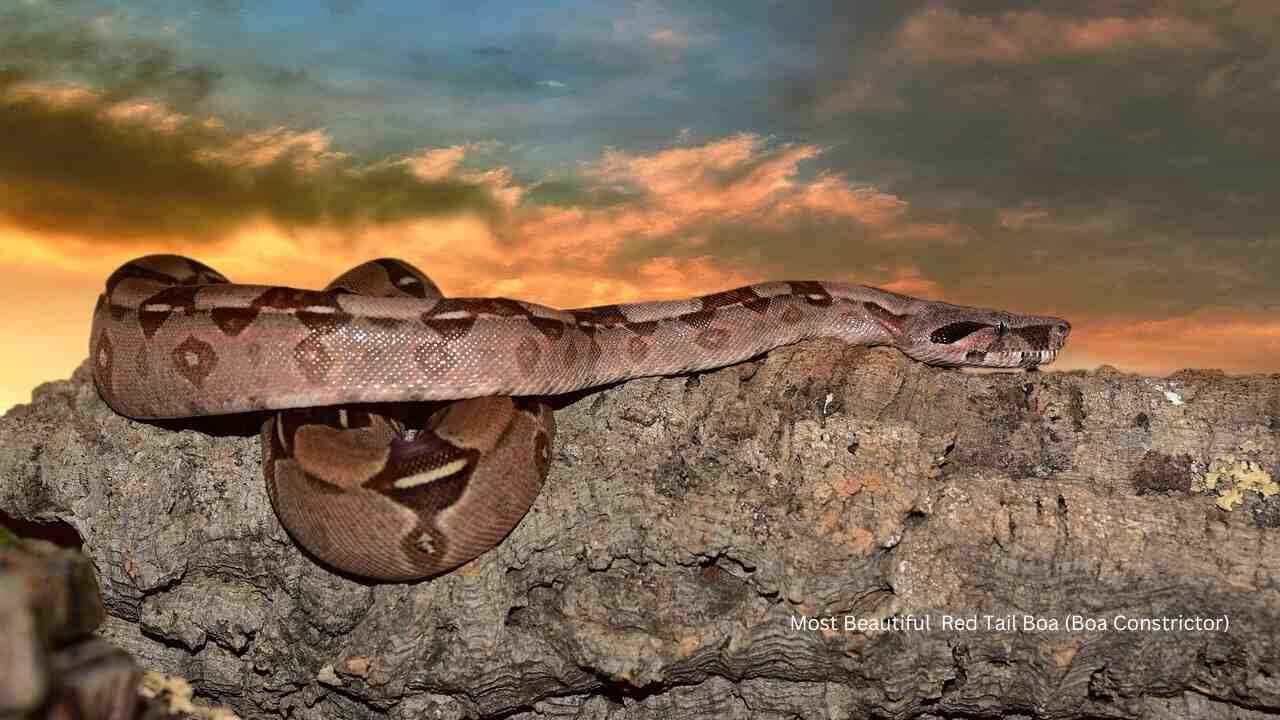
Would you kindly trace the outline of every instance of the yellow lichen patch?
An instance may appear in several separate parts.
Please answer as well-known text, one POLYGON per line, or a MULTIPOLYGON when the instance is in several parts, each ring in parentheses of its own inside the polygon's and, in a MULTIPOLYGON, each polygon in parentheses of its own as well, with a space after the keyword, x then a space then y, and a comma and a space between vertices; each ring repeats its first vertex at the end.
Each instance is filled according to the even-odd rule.
POLYGON ((200 704, 193 700, 194 692, 190 685, 185 679, 155 671, 146 671, 143 676, 138 693, 147 698, 156 698, 165 703, 171 713, 181 713, 187 716, 207 720, 240 720, 238 715, 226 708, 212 707, 200 704))
POLYGON ((681 659, 691 657, 702 645, 704 641, 700 633, 695 633, 690 635, 686 635, 678 639, 676 645, 676 656, 681 659))
POLYGON ((456 577, 473 578, 480 576, 482 571, 483 555, 467 562, 452 572, 456 577))
POLYGON ((1066 668, 1070 667, 1079 650, 1079 647, 1074 640, 1069 639, 1051 650, 1049 656, 1053 664, 1059 668, 1066 668))
POLYGON ((1231 511, 1244 501, 1244 492, 1253 491, 1269 497, 1280 491, 1280 487, 1263 468, 1251 460, 1228 456, 1214 459, 1204 477, 1202 489, 1216 491, 1219 497, 1215 503, 1224 510, 1231 511))

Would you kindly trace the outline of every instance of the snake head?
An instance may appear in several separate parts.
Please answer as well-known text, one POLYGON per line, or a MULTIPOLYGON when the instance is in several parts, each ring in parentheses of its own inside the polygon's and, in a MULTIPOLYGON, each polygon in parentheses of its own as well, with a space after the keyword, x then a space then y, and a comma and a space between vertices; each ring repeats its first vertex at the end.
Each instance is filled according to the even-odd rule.
POLYGON ((895 345, 911 358, 931 365, 1000 368, 1030 368, 1052 362, 1067 340, 1071 327, 1066 320, 1051 316, 1036 316, 929 301, 916 301, 906 306, 899 315, 873 303, 867 309, 879 325, 893 337, 895 345))

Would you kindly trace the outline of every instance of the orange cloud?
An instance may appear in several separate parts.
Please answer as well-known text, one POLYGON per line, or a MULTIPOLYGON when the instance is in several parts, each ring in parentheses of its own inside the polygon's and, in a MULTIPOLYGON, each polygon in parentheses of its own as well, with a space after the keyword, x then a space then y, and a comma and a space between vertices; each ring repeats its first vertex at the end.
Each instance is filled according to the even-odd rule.
POLYGON ((1034 205, 1025 205, 1021 207, 1000 210, 998 216, 999 226, 1017 231, 1026 225, 1048 218, 1049 214, 1047 210, 1034 205))
POLYGON ((792 188, 799 163, 818 154, 819 149, 809 145, 788 145, 765 151, 761 137, 750 134, 741 134, 696 147, 678 147, 660 151, 651 155, 634 155, 609 149, 598 164, 585 170, 587 177, 597 182, 635 188, 646 195, 648 200, 682 214, 715 213, 748 214, 758 211, 792 188))
POLYGON ((458 145, 444 148, 434 148, 425 150, 401 161, 405 165, 409 167, 414 176, 427 180, 440 180, 456 170, 466 155, 466 147, 458 145))
POLYGON ((894 37, 896 49, 913 63, 967 63, 971 62, 1024 63, 1056 56, 1086 55, 1119 50, 1148 49, 1177 52, 1191 52, 1220 47, 1224 42, 1212 29, 1183 18, 1172 16, 1073 18, 1037 11, 1008 11, 995 16, 966 14, 941 4, 933 4, 910 16, 894 37))
POLYGON ((806 212, 849 218, 863 224, 879 227, 891 225, 901 219, 908 207, 908 203, 894 195, 881 192, 873 188, 854 188, 839 175, 832 173, 822 173, 815 179, 798 188, 788 197, 781 200, 776 207, 779 214, 806 212))
POLYGON ((105 106, 101 113, 105 117, 122 124, 133 123, 143 125, 156 132, 174 133, 190 120, 189 116, 172 111, 161 103, 132 100, 105 106))
POLYGON ((893 279, 878 286, 884 289, 904 294, 933 299, 939 299, 941 288, 940 284, 923 276, 919 268, 911 265, 892 268, 893 279))
POLYGON ((101 94, 86 87, 75 85, 57 85, 29 82, 15 84, 5 89, 4 93, 0 95, 0 102, 7 104, 35 101, 59 109, 83 106, 100 98, 101 94))
POLYGON ((252 133, 235 139, 226 147, 196 150, 194 157, 205 162, 220 163, 233 167, 261 168, 286 160, 302 171, 315 171, 346 159, 346 154, 330 150, 331 140, 328 134, 317 130, 299 132, 282 127, 276 127, 262 132, 252 133))
MULTIPOLYGON (((695 146, 676 146, 644 155, 607 149, 597 161, 581 165, 577 174, 585 189, 582 203, 533 204, 524 202, 529 189, 504 166, 474 167, 469 153, 494 150, 493 143, 428 149, 363 165, 336 149, 326 132, 275 127, 255 132, 230 131, 218 118, 196 118, 155 101, 114 101, 94 90, 74 86, 0 85, 0 102, 23 104, 18 115, 28 119, 33 131, 46 122, 95 126, 109 157, 129 157, 137 162, 88 164, 78 174, 58 174, 53 188, 24 177, 0 208, 0 221, 36 233, 45 254, 83 257, 84 243, 97 237, 121 251, 94 255, 99 259, 140 252, 144 245, 208 257, 251 258, 246 267, 279 267, 281 259, 293 256, 291 278, 274 282, 327 281, 327 274, 306 270, 311 260, 331 268, 342 258, 360 259, 354 249, 384 256, 389 248, 409 246, 449 276, 456 263, 461 286, 475 292, 519 290, 558 303, 574 303, 578 277, 612 278, 607 288, 631 299, 648 283, 623 256, 652 255, 645 243, 661 245, 660 255, 693 264, 717 228, 756 224, 775 234, 812 220, 869 228, 914 240, 945 240, 938 227, 908 222, 909 204, 895 195, 853 185, 836 172, 801 179, 800 164, 821 154, 822 148, 806 144, 771 145, 755 134, 739 134, 695 146), (593 192, 622 198, 604 205, 587 201, 593 192), (437 240, 446 236, 453 244, 445 249, 437 240), (487 278, 494 286, 464 277, 487 278)), ((722 257, 719 271, 698 270, 681 289, 668 282, 672 294, 703 292, 713 276, 732 283, 743 277, 722 257)), ((597 296, 603 285, 581 299, 592 302, 619 300, 597 296)), ((94 263, 93 272, 110 272, 94 263)))
POLYGON ((607 191, 621 200, 607 204, 522 205, 510 215, 511 236, 520 240, 506 247, 512 260, 523 268, 519 286, 529 297, 560 305, 586 304, 694 295, 768 278, 759 255, 746 250, 736 256, 712 256, 706 249, 717 231, 746 232, 753 228, 782 239, 795 232, 809 233, 817 221, 828 238, 855 231, 870 241, 929 243, 967 242, 975 233, 957 224, 912 222, 908 201, 873 188, 855 186, 838 173, 822 172, 809 179, 801 178, 800 163, 821 154, 822 149, 808 144, 769 146, 759 135, 741 134, 699 145, 672 147, 644 155, 607 150, 597 162, 582 166, 579 175, 587 184, 585 195, 607 191), (573 288, 590 288, 583 296, 575 295, 573 288))
POLYGON ((967 243, 978 238, 978 233, 973 227, 957 222, 908 222, 887 229, 883 235, 884 239, 890 241, 905 241, 917 243, 949 244, 951 245, 967 243))
POLYGON ((601 211, 555 209, 548 214, 593 226, 588 214, 606 219, 605 228, 617 228, 624 234, 639 232, 648 236, 684 233, 690 243, 700 242, 695 229, 700 223, 745 220, 782 229, 803 218, 832 220, 884 230, 902 222, 910 206, 905 200, 871 187, 855 187, 839 173, 825 171, 806 181, 799 178, 799 163, 822 154, 821 147, 794 143, 770 149, 759 135, 741 134, 699 146, 670 148, 646 156, 609 150, 598 163, 584 168, 583 176, 602 188, 614 187, 632 195, 635 201, 601 211))
POLYGON ((1280 320, 1270 313, 1222 307, 1201 309, 1185 315, 1159 320, 1148 320, 1136 317, 1100 320, 1075 317, 1069 350, 1082 366, 1094 367, 1103 362, 1135 372, 1163 375, 1184 368, 1212 368, 1231 373, 1263 373, 1275 371, 1275 358, 1280 356, 1280 320))

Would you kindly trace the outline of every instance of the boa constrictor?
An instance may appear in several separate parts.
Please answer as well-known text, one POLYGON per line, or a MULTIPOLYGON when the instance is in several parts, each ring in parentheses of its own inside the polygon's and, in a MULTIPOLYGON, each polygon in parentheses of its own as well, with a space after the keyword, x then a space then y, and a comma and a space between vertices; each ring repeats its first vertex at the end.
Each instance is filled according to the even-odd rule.
POLYGON ((406 580, 438 574, 470 560, 498 543, 526 513, 547 474, 554 428, 552 412, 542 397, 638 377, 675 374, 729 365, 806 338, 831 337, 857 345, 889 345, 924 363, 949 366, 1033 367, 1053 360, 1071 331, 1066 320, 933 302, 860 285, 825 282, 767 282, 689 299, 562 310, 504 298, 445 298, 422 272, 400 260, 378 259, 351 269, 320 291, 230 283, 222 274, 192 259, 154 254, 126 263, 110 276, 95 309, 90 344, 93 377, 100 396, 119 414, 143 420, 271 410, 261 429, 265 482, 280 521, 303 547, 338 570, 377 579, 406 580), (417 433, 406 433, 403 422, 369 403, 454 401, 435 411, 417 433))

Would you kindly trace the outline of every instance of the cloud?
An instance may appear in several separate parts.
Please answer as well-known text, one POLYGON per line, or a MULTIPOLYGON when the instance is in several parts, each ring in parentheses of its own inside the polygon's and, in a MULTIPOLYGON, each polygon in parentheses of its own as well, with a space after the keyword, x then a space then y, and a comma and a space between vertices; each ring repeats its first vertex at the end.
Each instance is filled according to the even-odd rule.
POLYGON ((1026 226, 1048 218, 1050 212, 1031 203, 1020 207, 1000 210, 998 214, 998 223, 1000 227, 1015 230, 1019 230, 1026 226))
MULTIPOLYGON (((833 171, 804 172, 804 163, 821 158, 825 148, 801 143, 775 143, 754 134, 736 134, 699 144, 678 144, 642 154, 608 149, 597 159, 580 166, 571 180, 557 181, 558 190, 548 201, 523 204, 510 215, 515 242, 507 248, 522 269, 521 289, 538 297, 553 297, 561 303, 583 284, 574 278, 590 278, 590 301, 601 302, 699 294, 786 274, 868 282, 901 283, 904 288, 937 289, 918 267, 906 276, 893 264, 900 255, 913 253, 922 245, 941 246, 972 241, 975 232, 961 224, 936 222, 915 217, 906 198, 858 184, 833 171)), ((548 197, 535 188, 528 197, 548 197)))
POLYGON ((466 154, 466 148, 462 146, 452 146, 445 148, 438 148, 428 149, 401 161, 410 171, 414 176, 426 181, 436 181, 447 177, 457 169, 466 154))
POLYGON ((824 120, 849 113, 880 112, 892 112, 906 110, 906 102, 893 91, 892 83, 885 83, 882 77, 856 77, 842 78, 815 103, 815 113, 824 120))
POLYGON ((29 77, 46 78, 57 75, 79 78, 94 85, 115 100, 145 95, 159 99, 174 107, 189 108, 203 101, 224 80, 224 70, 212 64, 182 61, 178 52, 166 43, 172 33, 172 26, 153 28, 166 40, 147 39, 141 28, 121 19, 122 11, 103 13, 89 3, 69 2, 65 3, 34 3, 8 7, 0 13, 0 67, 29 77))
POLYGON ((908 203, 900 198, 870 187, 852 187, 841 175, 831 172, 823 172, 777 204, 780 213, 812 213, 843 217, 868 225, 880 227, 888 226, 900 220, 907 211, 908 203))
POLYGON ((704 245, 719 232, 749 224, 762 232, 785 235, 822 222, 832 229, 857 227, 887 236, 895 232, 904 238, 930 239, 937 229, 909 220, 909 204, 900 197, 871 187, 852 184, 840 173, 822 170, 810 178, 801 178, 801 164, 822 155, 824 149, 810 144, 771 144, 758 135, 742 133, 698 145, 678 145, 642 155, 607 149, 598 161, 584 165, 580 172, 585 185, 580 193, 589 197, 610 191, 620 201, 600 207, 562 204, 536 209, 529 214, 530 236, 555 236, 568 230, 594 238, 594 247, 616 247, 626 238, 645 238, 692 247, 704 245))
POLYGON ((1280 322, 1273 311, 1248 311, 1237 307, 1207 306, 1188 313, 1157 319, 1129 316, 1091 319, 1074 323, 1072 343, 1080 345, 1090 358, 1138 372, 1164 374, 1183 368, 1211 368, 1233 373, 1262 373, 1275 371, 1275 358, 1280 356, 1280 322))
MULTIPOLYGON (((206 164, 237 168, 260 169, 287 162, 300 172, 314 173, 341 163, 347 156, 343 153, 330 150, 331 140, 327 134, 319 130, 296 131, 283 127, 276 127, 265 131, 249 133, 238 137, 228 138, 232 141, 224 147, 220 147, 195 150, 193 158, 206 164)), ((172 131, 179 123, 175 119, 165 129, 172 131)), ((222 124, 215 121, 212 126, 219 129, 222 124)), ((115 117, 115 113, 107 111, 107 117, 115 117)), ((434 181, 441 178, 422 178, 434 181)))
POLYGON ((499 205, 509 204, 510 191, 501 173, 462 178, 445 173, 423 174, 422 162, 361 164, 333 149, 327 133, 278 127, 256 132, 233 131, 218 119, 181 112, 160 101, 117 97, 82 85, 48 85, 10 77, 0 81, 0 219, 8 224, 52 234, 69 234, 114 243, 173 238, 213 240, 250 219, 263 218, 288 226, 332 224, 349 227, 413 217, 469 212, 493 217, 499 205))
POLYGON ((1023 63, 1052 58, 1131 50, 1156 50, 1181 53, 1201 51, 1220 47, 1225 43, 1212 28, 1173 15, 1150 15, 1138 17, 1107 16, 1080 18, 1052 14, 1039 11, 1011 10, 990 16, 963 13, 942 4, 932 4, 908 17, 894 37, 896 49, 912 63, 969 63, 974 62, 1023 63))
POLYGON ((806 145, 787 145, 763 151, 761 138, 751 134, 740 134, 700 146, 671 148, 649 155, 636 155, 608 149, 599 163, 587 169, 587 175, 597 181, 617 186, 634 188, 650 203, 684 216, 713 212, 734 215, 755 213, 793 189, 798 163, 819 153, 818 148, 806 145))
MULTIPOLYGON (((1105 296, 1114 305, 1121 286, 1131 302, 1184 310, 1224 291, 1276 299, 1277 253, 1257 250, 1271 240, 1280 215, 1280 190, 1273 180, 1280 157, 1280 144, 1268 141, 1278 112, 1280 4, 1251 0, 1206 6, 1187 0, 1162 0, 1158 3, 1042 3, 1028 11, 1026 2, 895 3, 896 15, 866 19, 861 5, 830 21, 832 40, 819 33, 816 64, 777 88, 780 117, 799 119, 792 134, 829 147, 823 165, 858 173, 910 202, 910 222, 933 223, 910 233, 919 238, 950 224, 977 253, 941 259, 942 242, 929 243, 930 256, 917 261, 927 272, 948 278, 950 292, 964 286, 982 266, 1013 262, 1032 277, 1045 277, 1036 265, 1050 261, 1090 279, 1108 278, 1105 296), (1208 254, 1245 271, 1238 288, 1185 280, 1205 277, 1181 250, 1187 246, 1213 248, 1208 254), (1106 248, 1127 248, 1138 243, 1137 257, 1160 257, 1181 278, 1158 282, 1128 277, 1135 265, 1109 263, 1106 248), (851 24, 876 27, 857 44, 837 40, 851 24), (1030 247, 1044 254, 1041 263, 1030 262, 1030 247)), ((902 230, 875 234, 875 239, 909 241, 902 230)), ((1058 292, 1059 300, 1090 308, 1085 298, 1058 292)), ((789 49, 801 53, 797 32, 789 49)))
POLYGON ((645 227, 668 233, 710 224, 730 226, 743 221, 783 230, 811 221, 869 227, 889 238, 942 239, 942 225, 910 222, 908 201, 870 186, 857 186, 838 172, 826 170, 802 180, 800 164, 823 155, 824 149, 815 145, 790 143, 771 145, 758 135, 741 133, 700 145, 680 145, 645 155, 607 149, 600 161, 584 166, 583 176, 600 190, 610 188, 631 200, 608 211, 617 214, 641 213, 651 216, 645 227))
MULTIPOLYGON (((97 263, 116 263, 157 246, 197 254, 236 278, 278 283, 284 279, 265 277, 286 258, 307 255, 308 262, 293 262, 288 283, 322 285, 334 267, 397 249, 420 261, 449 293, 518 295, 564 306, 697 294, 766 278, 774 267, 830 276, 838 267, 858 267, 858 280, 900 280, 890 268, 868 273, 854 259, 863 253, 884 256, 885 245, 948 244, 967 237, 958 225, 915 219, 905 198, 851 181, 832 170, 804 173, 804 164, 825 153, 818 145, 773 142, 754 134, 736 134, 699 144, 680 143, 645 153, 609 149, 570 172, 541 181, 520 178, 492 159, 501 144, 479 143, 432 148, 362 163, 343 151, 323 132, 277 126, 253 132, 230 130, 223 122, 147 100, 114 101, 89 88, 21 83, 0 89, 0 118, 16 131, 0 141, 0 186, 15 190, 0 197, 0 227, 41 239, 30 246, 63 258, 52 264, 71 267, 88 242, 97 245, 97 263), (34 140, 38 128, 85 139, 79 145, 59 146, 34 140), (18 154, 19 145, 30 145, 36 152, 18 154)), ((6 261, 20 264, 34 249, 6 261)))
POLYGON ((926 298, 938 298, 941 294, 941 286, 939 282, 924 277, 919 267, 912 265, 903 265, 888 269, 892 277, 878 286, 891 291, 926 298))

